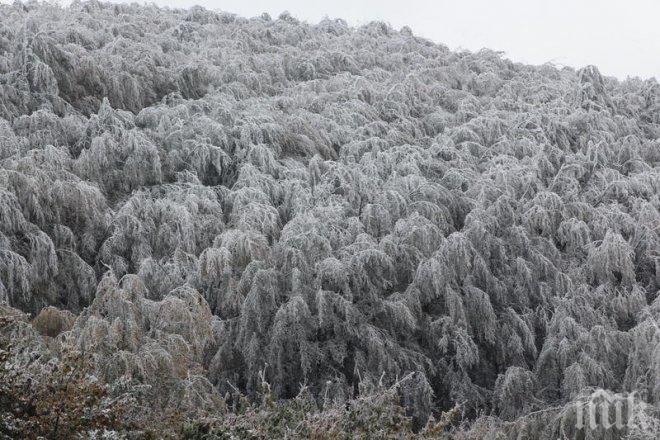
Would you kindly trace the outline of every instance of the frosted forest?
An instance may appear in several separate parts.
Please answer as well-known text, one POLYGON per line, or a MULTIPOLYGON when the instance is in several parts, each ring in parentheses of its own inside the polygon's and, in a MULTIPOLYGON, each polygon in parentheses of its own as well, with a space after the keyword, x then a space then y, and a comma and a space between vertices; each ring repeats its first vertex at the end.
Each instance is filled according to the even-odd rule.
POLYGON ((496 51, 458 52, 377 21, 355 28, 336 18, 309 25, 288 14, 247 18, 198 8, 183 10, 78 0, 66 8, 33 1, 0 6, 0 438, 392 439, 657 439, 660 432, 660 85, 656 79, 621 81, 601 75, 596 67, 564 68, 513 63, 496 51), (602 402, 623 405, 623 424, 601 417, 592 424, 582 412, 594 404, 594 392, 602 402))

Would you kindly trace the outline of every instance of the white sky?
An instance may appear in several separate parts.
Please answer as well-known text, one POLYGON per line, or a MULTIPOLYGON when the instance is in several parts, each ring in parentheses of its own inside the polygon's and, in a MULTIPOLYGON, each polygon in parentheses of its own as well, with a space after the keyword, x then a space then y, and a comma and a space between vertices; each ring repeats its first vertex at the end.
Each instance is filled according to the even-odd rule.
POLYGON ((444 44, 453 49, 461 48, 474 51, 484 47, 502 51, 512 60, 533 64, 542 64, 547 62, 579 68, 589 64, 595 64, 602 73, 624 79, 628 76, 651 77, 660 78, 660 0, 382 0, 326 0, 322 2, 310 0, 153 0, 156 4, 174 7, 186 7, 198 4, 208 8, 232 12, 249 18, 267 12, 274 18, 286 10, 299 19, 315 24, 325 17, 345 19, 349 24, 358 25, 373 20, 387 21, 397 29, 405 25, 410 26, 415 34, 444 44))

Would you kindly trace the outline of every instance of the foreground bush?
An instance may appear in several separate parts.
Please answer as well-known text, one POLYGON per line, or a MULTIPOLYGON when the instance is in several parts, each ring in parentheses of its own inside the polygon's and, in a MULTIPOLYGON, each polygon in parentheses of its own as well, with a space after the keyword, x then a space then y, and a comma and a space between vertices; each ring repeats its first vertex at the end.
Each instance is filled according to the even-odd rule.
POLYGON ((0 438, 43 438, 62 439, 73 438, 79 435, 88 435, 93 432, 113 431, 121 427, 122 411, 122 403, 118 400, 109 397, 107 387, 94 378, 90 364, 81 353, 75 352, 63 353, 61 358, 53 358, 48 360, 26 357, 26 353, 17 353, 17 349, 6 337, 6 332, 12 332, 8 327, 15 327, 12 331, 17 332, 25 323, 15 318, 0 315, 0 438))

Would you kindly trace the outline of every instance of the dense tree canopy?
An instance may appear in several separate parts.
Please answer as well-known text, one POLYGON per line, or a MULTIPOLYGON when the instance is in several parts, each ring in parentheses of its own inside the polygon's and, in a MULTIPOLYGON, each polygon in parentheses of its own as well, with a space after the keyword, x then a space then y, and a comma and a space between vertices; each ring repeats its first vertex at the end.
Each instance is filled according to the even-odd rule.
POLYGON ((173 10, 149 6, 104 4, 94 0, 61 7, 31 2, 0 6, 0 303, 41 317, 34 325, 50 342, 13 334, 18 346, 56 357, 60 346, 72 346, 89 356, 99 377, 115 394, 134 393, 150 410, 215 411, 224 395, 256 396, 267 382, 277 398, 294 398, 304 388, 318 401, 355 398, 366 383, 401 383, 399 397, 419 427, 431 416, 460 404, 466 419, 481 418, 513 438, 554 438, 571 413, 570 404, 595 387, 621 393, 642 391, 646 403, 660 405, 660 85, 655 79, 618 81, 601 75, 594 66, 579 70, 513 63, 494 51, 455 52, 378 21, 354 29, 339 19, 308 25, 290 16, 245 18, 198 8, 173 10))

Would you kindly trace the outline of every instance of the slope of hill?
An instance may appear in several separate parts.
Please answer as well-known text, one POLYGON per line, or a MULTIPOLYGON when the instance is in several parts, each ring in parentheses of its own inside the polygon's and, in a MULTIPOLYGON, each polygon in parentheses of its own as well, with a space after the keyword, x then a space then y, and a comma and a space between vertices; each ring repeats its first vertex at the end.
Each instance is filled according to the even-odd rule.
POLYGON ((335 437, 430 436, 536 438, 618 438, 656 438, 660 397, 660 86, 656 80, 617 80, 601 76, 594 66, 577 70, 515 64, 490 51, 458 53, 379 22, 353 29, 339 19, 308 25, 288 15, 247 19, 202 9, 176 10, 88 1, 64 9, 35 2, 0 7, 0 305, 0 341, 6 345, 0 373, 30 387, 71 383, 53 367, 64 363, 79 373, 77 393, 99 387, 86 406, 107 415, 122 400, 116 417, 95 424, 69 424, 79 407, 72 404, 56 412, 22 406, 21 385, 0 390, 0 436, 38 428, 24 420, 57 414, 54 437, 104 428, 120 433, 137 432, 160 417, 191 435, 335 437), (578 426, 579 411, 594 390, 636 396, 624 427, 578 426), (258 431, 276 419, 289 420, 271 431, 258 431))

